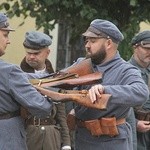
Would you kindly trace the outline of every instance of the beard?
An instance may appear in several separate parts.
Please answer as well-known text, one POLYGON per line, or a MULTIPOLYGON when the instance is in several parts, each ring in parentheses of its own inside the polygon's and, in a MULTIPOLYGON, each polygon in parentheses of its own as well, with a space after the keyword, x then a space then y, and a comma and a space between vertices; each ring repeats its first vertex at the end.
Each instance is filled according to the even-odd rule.
POLYGON ((92 63, 96 64, 97 65, 102 63, 106 57, 106 51, 104 46, 102 46, 97 52, 93 54, 89 52, 86 53, 86 58, 91 58, 92 63))

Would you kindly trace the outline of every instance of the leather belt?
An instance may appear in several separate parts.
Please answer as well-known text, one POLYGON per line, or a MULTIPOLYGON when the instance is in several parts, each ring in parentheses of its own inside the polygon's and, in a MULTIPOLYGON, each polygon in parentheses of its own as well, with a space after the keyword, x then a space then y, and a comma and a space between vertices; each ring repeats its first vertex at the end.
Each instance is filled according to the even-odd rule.
MULTIPOLYGON (((77 119, 76 120, 76 125, 81 128, 86 128, 85 121, 84 121, 77 119)), ((116 120, 116 125, 120 125, 125 123, 126 122, 125 118, 121 118, 121 119, 116 120)), ((100 120, 99 118, 98 120, 100 120)))
POLYGON ((6 113, 0 114, 0 120, 5 119, 9 119, 20 115, 20 110, 17 110, 17 111, 6 113))
POLYGON ((26 125, 32 125, 36 126, 45 125, 55 125, 56 123, 56 122, 53 118, 49 117, 43 119, 42 117, 42 119, 40 118, 32 117, 26 120, 26 125))

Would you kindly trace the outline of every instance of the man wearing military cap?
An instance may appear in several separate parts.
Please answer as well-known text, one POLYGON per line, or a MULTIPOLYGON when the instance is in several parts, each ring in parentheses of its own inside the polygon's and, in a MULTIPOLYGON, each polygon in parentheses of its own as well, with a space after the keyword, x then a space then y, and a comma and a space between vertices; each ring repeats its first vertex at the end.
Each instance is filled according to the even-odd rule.
MULTIPOLYGON (((26 135, 24 123, 25 123, 23 118, 21 116, 20 112, 21 106, 27 109, 31 114, 36 116, 39 118, 47 116, 51 111, 52 105, 52 101, 49 99, 40 94, 30 83, 28 79, 28 74, 26 74, 17 66, 13 64, 8 63, 2 60, 0 60, 0 78, 1 76, 0 83, 0 150, 27 150, 26 139, 26 135)), ((14 30, 9 26, 8 19, 6 14, 0 12, 0 56, 1 56, 5 54, 5 50, 8 44, 10 44, 9 36, 9 32, 14 30)), ((38 75, 34 75, 34 78, 41 77, 43 77, 38 75)), ((30 76, 31 78, 31 73, 30 76)))
MULTIPOLYGON (((148 85, 150 91, 150 30, 146 30, 142 32, 141 32, 134 36, 131 42, 131 44, 134 50, 133 56, 131 58, 129 62, 135 66, 141 71, 141 75, 146 84, 148 85)), ((135 108, 135 114, 137 121, 137 149, 140 150, 149 150, 150 148, 150 97, 149 95, 149 99, 140 107, 135 108)))
POLYGON ((49 46, 53 43, 52 42, 51 38, 47 35, 41 32, 35 31, 29 31, 31 32, 26 32, 25 37, 25 39, 23 43, 24 47, 25 47, 26 55, 21 63, 21 68, 26 72, 32 72, 44 70, 43 73, 46 72, 53 73, 54 71, 52 67, 52 66, 51 62, 47 59, 49 55, 50 51, 50 50, 49 46))
MULTIPOLYGON (((29 150, 69 150, 71 149, 70 145, 70 138, 66 120, 65 107, 64 103, 60 103, 58 104, 54 104, 53 107, 51 114, 49 115, 44 119, 39 119, 34 116, 29 116, 27 120, 26 121, 27 127, 26 132, 27 130, 27 145, 29 150)), ((23 70, 24 71, 29 73, 30 72, 37 74, 50 73, 54 73, 51 62, 48 60, 49 52, 50 54, 50 50, 49 46, 53 43, 50 37, 44 33, 37 31, 29 31, 31 32, 26 32, 25 37, 25 39, 23 43, 26 53, 26 57, 22 60, 21 65, 20 65, 23 70)))
MULTIPOLYGON (((132 138, 130 125, 126 122, 126 118, 129 111, 132 106, 138 106, 143 104, 148 98, 149 94, 148 89, 142 78, 138 69, 122 59, 119 54, 118 47, 119 43, 124 39, 123 35, 117 27, 116 25, 109 21, 101 19, 94 19, 91 23, 89 27, 83 35, 85 40, 86 58, 91 58, 94 73, 96 71, 103 73, 103 77, 101 83, 95 85, 83 86, 79 87, 80 90, 85 89, 89 90, 89 94, 92 102, 94 103, 98 102, 97 97, 100 98, 103 93, 112 95, 108 103, 106 110, 101 110, 93 109, 78 105, 75 108, 76 125, 75 136, 75 150, 133 150, 132 138)), ((84 59, 79 58, 76 63, 78 63, 84 59)))
POLYGON ((144 48, 150 48, 150 30, 146 30, 142 32, 141 32, 134 37, 131 42, 132 46, 137 47, 135 46, 140 46, 144 48))

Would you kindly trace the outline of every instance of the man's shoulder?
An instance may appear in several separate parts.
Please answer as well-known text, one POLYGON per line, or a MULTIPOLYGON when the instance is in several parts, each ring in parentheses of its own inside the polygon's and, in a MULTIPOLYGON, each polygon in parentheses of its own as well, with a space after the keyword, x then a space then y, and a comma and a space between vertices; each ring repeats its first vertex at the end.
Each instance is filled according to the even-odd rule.
POLYGON ((135 66, 133 65, 129 62, 122 59, 118 64, 116 64, 117 71, 124 74, 129 74, 127 75, 132 74, 137 74, 138 73, 139 75, 138 71, 139 73, 139 69, 135 66))
POLYGON ((2 67, 0 68, 7 68, 5 69, 10 68, 14 68, 15 66, 15 68, 19 67, 15 64, 9 63, 5 61, 1 60, 0 59, 0 64, 2 67))

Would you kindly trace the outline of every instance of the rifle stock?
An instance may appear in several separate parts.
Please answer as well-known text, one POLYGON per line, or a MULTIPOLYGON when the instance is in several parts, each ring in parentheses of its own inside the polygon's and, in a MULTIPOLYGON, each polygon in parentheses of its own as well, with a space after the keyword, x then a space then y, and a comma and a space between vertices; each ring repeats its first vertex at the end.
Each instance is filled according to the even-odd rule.
POLYGON ((94 71, 93 70, 92 63, 90 58, 86 59, 85 59, 80 62, 77 64, 71 66, 65 69, 61 70, 62 72, 71 73, 75 73, 79 75, 80 76, 82 76, 93 73, 94 71))
POLYGON ((102 73, 98 72, 93 72, 92 63, 90 57, 89 59, 85 59, 77 64, 71 66, 66 69, 60 71, 56 73, 53 73, 53 75, 50 74, 50 77, 41 79, 31 79, 29 80, 31 84, 36 85, 40 85, 42 87, 56 87, 68 89, 72 88, 79 85, 87 85, 96 83, 100 83, 102 79, 102 73))
MULTIPOLYGON (((101 109, 103 110, 107 108, 107 104, 111 96, 110 94, 102 94, 102 97, 98 99, 97 100, 95 103, 92 103, 91 101, 87 90, 78 91, 70 90, 63 90, 63 93, 61 93, 56 92, 46 89, 43 88, 38 86, 35 86, 35 87, 41 94, 46 95, 52 99, 52 100, 56 102, 60 102, 73 101, 80 104, 81 105, 91 108, 101 109)), ((61 90, 59 91, 61 92, 61 90)))
POLYGON ((85 85, 97 83, 100 83, 102 79, 102 74, 99 72, 94 72, 96 73, 89 74, 76 78, 65 79, 56 81, 43 82, 43 80, 38 80, 38 82, 34 80, 36 79, 34 79, 30 80, 30 82, 34 85, 40 85, 42 87, 57 87, 67 89, 73 88, 73 87, 81 85, 85 85))

